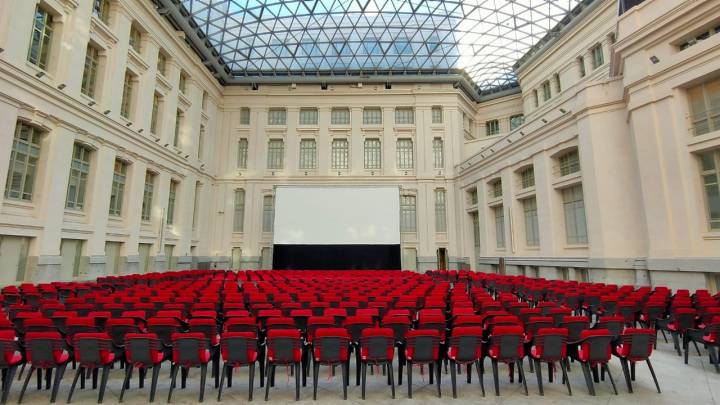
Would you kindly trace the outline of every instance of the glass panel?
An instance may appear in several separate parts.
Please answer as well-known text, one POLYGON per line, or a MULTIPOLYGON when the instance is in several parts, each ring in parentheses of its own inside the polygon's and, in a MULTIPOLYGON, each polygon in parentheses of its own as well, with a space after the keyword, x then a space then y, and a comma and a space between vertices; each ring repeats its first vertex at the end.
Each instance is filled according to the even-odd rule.
POLYGON ((414 167, 413 156, 413 143, 412 139, 397 139, 397 167, 400 169, 411 169, 414 167))
POLYGON ((286 125, 286 109, 270 109, 268 112, 268 125, 286 125))
POLYGON ((318 125, 318 110, 313 108, 305 109, 307 108, 301 108, 299 116, 299 125, 318 125))
POLYGON ((274 201, 273 196, 264 196, 263 199, 263 232, 273 232, 274 208, 274 201))
POLYGON ((442 138, 433 138, 433 160, 435 169, 440 169, 444 167, 444 147, 442 138))
POLYGON ((447 232, 446 213, 446 195, 445 190, 441 189, 437 189, 435 192, 435 228, 436 232, 447 232))
POLYGON ((317 164, 316 141, 313 139, 303 139, 300 143, 300 161, 299 166, 301 170, 306 170, 315 169, 317 164))
POLYGON ((380 108, 365 108, 363 111, 363 124, 368 125, 378 125, 382 124, 382 112, 380 108))
POLYGON ((243 232, 244 228, 244 220, 245 198, 245 194, 244 190, 236 190, 235 193, 234 207, 233 226, 233 232, 243 232))
POLYGON ((505 248, 505 239, 504 216, 504 210, 502 206, 494 208, 495 223, 496 245, 497 248, 505 248))
POLYGON ((332 142, 331 159, 332 169, 339 170, 344 169, 348 169, 349 148, 349 144, 347 139, 334 139, 332 142))
POLYGON ((350 125, 350 110, 346 108, 333 108, 331 112, 331 125, 350 125))
POLYGON ((238 154, 237 167, 240 169, 247 169, 248 161, 248 138, 241 138, 238 143, 238 154))
POLYGON ((240 125, 250 125, 250 108, 244 107, 240 109, 240 125))
POLYGON ((281 139, 272 139, 268 141, 268 146, 267 169, 282 169, 284 162, 284 141, 281 139))
POLYGON ((365 169, 381 169, 381 147, 380 140, 376 139, 366 139, 364 143, 364 165, 365 169))
POLYGON ((401 196, 400 208, 401 210, 401 232, 416 232, 416 196, 409 196, 401 196))

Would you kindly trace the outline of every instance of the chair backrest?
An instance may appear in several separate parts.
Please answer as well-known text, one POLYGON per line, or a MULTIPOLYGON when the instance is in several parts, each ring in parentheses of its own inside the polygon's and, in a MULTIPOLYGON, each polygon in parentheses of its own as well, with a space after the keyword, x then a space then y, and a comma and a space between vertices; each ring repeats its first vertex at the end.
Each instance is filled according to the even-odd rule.
POLYGON ((582 332, 590 327, 590 322, 588 317, 582 316, 564 316, 560 325, 560 326, 567 329, 569 333, 568 336, 568 342, 574 342, 580 340, 580 336, 582 332))
POLYGON ((106 332, 109 334, 114 344, 118 346, 121 346, 125 344, 125 335, 129 333, 139 333, 140 329, 133 319, 123 318, 112 318, 107 320, 105 327, 106 332))
POLYGON ((610 332, 614 339, 617 339, 622 333, 625 326, 625 321, 622 316, 614 315, 604 316, 600 317, 597 323, 594 328, 597 329, 606 329, 610 332))
POLYGON ((278 329, 274 330, 269 330, 267 334, 267 355, 269 361, 278 364, 289 364, 301 362, 302 353, 301 348, 301 336, 299 331, 295 329, 278 329))
POLYGON ((611 357, 611 345, 613 338, 609 330, 604 329, 583 330, 580 335, 581 343, 578 349, 578 356, 581 361, 588 362, 592 364, 596 364, 605 363, 609 361, 611 357))
POLYGON ((181 324, 176 318, 162 318, 150 317, 147 322, 147 328, 148 332, 155 334, 165 346, 172 346, 172 336, 173 334, 181 331, 181 324))
POLYGON ((568 330, 565 328, 539 328, 535 334, 534 341, 533 354, 538 358, 545 361, 558 361, 565 358, 567 355, 567 350, 568 330))
POLYGON ((34 366, 40 368, 45 368, 54 367, 66 361, 69 357, 64 350, 64 342, 59 332, 30 332, 25 335, 26 358, 28 362, 34 366))
POLYGON ((696 327, 696 311, 691 308, 686 308, 676 308, 673 314, 674 323, 678 332, 683 333, 688 329, 696 327))
MULTIPOLYGON (((0 330, 0 367, 6 367, 13 362, 16 357, 20 355, 19 352, 20 349, 18 344, 16 332, 13 330, 0 330)), ((19 361, 23 358, 21 356, 15 361, 19 361)))
POLYGON ((74 357, 76 362, 85 367, 92 368, 98 367, 110 363, 114 360, 114 354, 112 350, 112 342, 110 336, 106 333, 78 333, 74 335, 74 357))
POLYGON ((46 332, 57 331, 56 327, 52 320, 48 318, 30 318, 25 320, 23 324, 25 332, 46 332))
POLYGON ((258 352, 257 339, 256 335, 251 332, 227 332, 222 335, 221 344, 221 354, 225 362, 237 366, 251 364, 257 360, 258 356, 258 352))
POLYGON ((553 318, 549 316, 534 316, 529 318, 525 324, 525 329, 526 339, 531 340, 535 335, 538 329, 543 328, 553 328, 554 324, 553 318))
POLYGON ((387 316, 383 318, 381 323, 383 328, 389 328, 393 330, 396 341, 404 341, 409 330, 410 330, 411 325, 408 317, 402 316, 387 316))
POLYGON ((374 324, 372 317, 368 316, 357 316, 351 316, 345 319, 344 326, 348 332, 353 343, 354 342, 359 342, 363 329, 372 328, 374 324))
POLYGON ((250 317, 246 317, 244 318, 230 318, 226 320, 223 324, 223 328, 224 332, 251 332, 257 337, 259 333, 259 328, 257 324, 255 319, 250 317))
POLYGON ((490 346, 489 350, 492 356, 499 360, 516 360, 524 357, 524 335, 522 326, 496 326, 492 328, 490 335, 490 346))
POLYGON ((361 358, 366 361, 373 362, 379 362, 392 361, 394 354, 395 332, 390 328, 367 328, 362 331, 360 339, 361 354, 361 358))
POLYGON ((210 354, 208 348, 208 341, 206 337, 203 333, 172 333, 172 349, 173 363, 187 367, 200 365, 208 362, 210 358, 210 354))
POLYGON ((349 350, 350 336, 345 328, 318 328, 315 333, 315 337, 313 342, 314 356, 315 361, 323 363, 326 362, 334 363, 347 361, 349 350))
POLYGON ((617 348, 618 354, 632 361, 642 361, 648 359, 652 353, 656 338, 656 333, 654 329, 627 328, 620 337, 620 341, 621 345, 617 348))
POLYGON ((163 355, 160 349, 161 342, 157 335, 153 333, 128 333, 125 337, 125 356, 127 362, 139 367, 151 366, 162 361, 163 355))
POLYGON ((406 335, 406 357, 416 363, 436 361, 439 356, 439 344, 441 339, 438 330, 426 329, 428 330, 410 330, 406 335))
POLYGON ((450 358, 458 362, 472 362, 480 359, 482 354, 483 328, 476 326, 468 326, 466 327, 456 327, 452 329, 451 336, 449 340, 448 353, 450 358))
POLYGON ((218 334, 218 330, 216 320, 212 318, 193 318, 188 321, 189 331, 190 332, 202 333, 206 338, 211 346, 214 346, 220 343, 220 340, 218 334))

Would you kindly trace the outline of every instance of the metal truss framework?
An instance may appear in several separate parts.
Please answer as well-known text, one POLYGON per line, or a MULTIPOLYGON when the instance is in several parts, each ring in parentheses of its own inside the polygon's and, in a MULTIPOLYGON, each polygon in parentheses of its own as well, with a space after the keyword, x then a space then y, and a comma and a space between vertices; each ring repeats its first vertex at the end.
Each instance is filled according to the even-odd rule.
POLYGON ((322 82, 322 78, 399 76, 452 75, 475 84, 478 94, 516 86, 513 65, 558 24, 579 4, 588 0, 471 0, 467 1, 385 0, 154 0, 160 11, 188 35, 188 41, 219 80, 225 84, 259 82, 269 79, 291 81, 298 77, 322 82))

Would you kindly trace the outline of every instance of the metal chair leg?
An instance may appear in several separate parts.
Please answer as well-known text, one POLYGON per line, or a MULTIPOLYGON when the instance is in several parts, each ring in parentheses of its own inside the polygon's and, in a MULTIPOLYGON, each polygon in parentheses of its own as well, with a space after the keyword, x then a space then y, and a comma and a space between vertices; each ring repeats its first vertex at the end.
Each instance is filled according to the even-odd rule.
MULTIPOLYGON (((125 368, 125 376, 123 382, 119 399, 119 402, 123 402, 124 394, 129 384, 133 369, 133 365, 129 363, 128 363, 125 368)), ((78 373, 79 375, 79 370, 78 373)))
MULTIPOLYGON (((73 379, 68 396, 67 401, 68 404, 71 403, 73 394, 77 384, 79 378, 81 374, 82 367, 79 367, 76 371, 75 375, 73 379)), ((121 395, 120 400, 122 403, 122 397, 121 395)))
POLYGON ((658 393, 662 393, 661 392, 657 378, 650 360, 649 357, 646 361, 646 365, 647 364, 650 371, 655 384, 657 389, 658 393))

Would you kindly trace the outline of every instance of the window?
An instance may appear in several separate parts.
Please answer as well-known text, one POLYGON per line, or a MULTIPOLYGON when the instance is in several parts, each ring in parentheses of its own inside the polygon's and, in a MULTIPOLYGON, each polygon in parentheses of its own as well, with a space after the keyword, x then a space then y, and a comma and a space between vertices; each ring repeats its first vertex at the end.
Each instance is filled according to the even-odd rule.
POLYGON ((562 194, 564 209, 567 244, 584 244, 588 243, 587 229, 584 206, 583 193, 582 185, 578 185, 561 190, 562 194))
POLYGON ((186 94, 187 90, 187 75, 183 72, 181 72, 179 78, 178 88, 181 93, 186 94))
POLYGON ((158 54, 157 67, 157 72, 163 76, 167 76, 167 62, 168 58, 166 54, 161 50, 160 50, 158 54))
POLYGON ((395 109, 395 124, 414 124, 414 109, 410 107, 399 107, 395 109))
POLYGON ((301 108, 299 114, 299 125, 318 125, 318 110, 315 108, 301 108))
POLYGON ((502 197, 503 193, 502 186, 502 179, 498 179, 490 183, 490 196, 493 198, 498 198, 502 197))
POLYGON ((382 125, 382 110, 379 108, 375 108, 372 107, 368 108, 363 108, 363 125, 382 125))
POLYGON ((234 201, 233 229, 233 232, 244 232, 244 220, 245 198, 245 191, 241 189, 235 190, 234 201))
POLYGON ((443 139, 439 137, 435 137, 433 140, 433 164, 435 169, 442 169, 444 166, 444 146, 443 139))
POLYGON ((509 117, 510 129, 511 131, 519 127, 524 124, 524 115, 520 114, 516 115, 514 115, 509 117))
POLYGON ((582 57, 578 57, 577 61, 579 70, 579 74, 581 78, 585 77, 586 75, 586 71, 585 66, 584 57, 580 56, 582 57))
POLYGON ((350 168, 348 164, 349 158, 349 143, 347 139, 333 139, 331 146, 331 165, 332 169, 337 170, 342 170, 350 168))
POLYGON ((526 242, 527 246, 533 247, 535 246, 539 246, 539 230, 536 199, 535 197, 529 198, 522 201, 523 207, 525 224, 526 242))
POLYGON ((560 75, 557 73, 556 72, 553 76, 555 87, 555 92, 559 94, 562 90, 561 82, 560 79, 560 75))
POLYGON ((81 88, 81 93, 91 98, 95 98, 95 93, 99 62, 99 53, 98 49, 92 46, 88 46, 87 48, 81 88))
POLYGON ((90 168, 90 158, 91 150, 83 145, 76 143, 73 149, 73 154, 71 164, 66 200, 66 208, 80 210, 84 209, 84 202, 90 168))
POLYGON ((443 112, 442 107, 437 106, 433 106, 431 110, 431 122, 434 124, 439 124, 443 123, 443 112))
POLYGON ((381 169, 381 148, 380 139, 372 139, 366 139, 364 142, 364 165, 365 169, 381 169))
POLYGON ((709 220, 709 229, 713 231, 720 231, 720 167, 720 151, 717 150, 712 152, 707 152, 701 155, 701 175, 704 187, 709 220))
POLYGON ((267 195, 263 197, 263 221, 262 232, 273 232, 274 212, 274 199, 272 195, 267 195))
POLYGON ((533 90, 532 94, 533 96, 533 104, 535 108, 538 108, 539 106, 539 99, 538 92, 537 90, 533 90))
POLYGON ((129 71, 126 71, 124 78, 123 90, 122 97, 120 114, 123 118, 130 119, 131 117, 132 101, 134 89, 134 79, 132 75, 129 71))
POLYGON ((126 180, 127 164, 117 158, 115 161, 111 191, 110 200, 109 215, 118 216, 122 215, 122 208, 124 197, 124 191, 126 180))
POLYGON ((350 125, 350 110, 347 108, 333 108, 331 111, 331 125, 350 125))
POLYGON ((690 38, 682 42, 678 45, 680 50, 686 49, 694 45, 699 42, 704 40, 717 33, 720 33, 720 26, 704 30, 700 34, 691 36, 690 38))
POLYGON ((550 83, 549 81, 545 81, 542 85, 543 101, 548 101, 551 97, 551 88, 550 83))
POLYGON ((142 34, 135 24, 132 23, 129 38, 129 44, 132 49, 138 53, 141 53, 141 48, 142 34))
POLYGON ((436 232, 447 232, 446 209, 446 193, 444 189, 435 189, 435 228, 436 232))
POLYGON ((282 108, 271 108, 268 112, 268 125, 286 125, 286 110, 282 108))
POLYGON ((397 165, 398 169, 411 169, 414 167, 413 156, 413 143, 412 139, 397 139, 397 165))
POLYGON ((92 15, 96 16, 99 19, 105 24, 109 24, 109 15, 110 7, 109 0, 93 0, 93 6, 92 15))
POLYGON ((184 115, 182 111, 181 110, 177 110, 176 115, 175 128, 174 130, 173 145, 176 149, 179 146, 182 128, 184 124, 184 115))
POLYGON ((157 135, 158 133, 159 118, 161 102, 161 98, 159 94, 155 93, 153 96, 153 101, 151 115, 150 132, 157 135))
POLYGON ((283 169, 284 157, 284 141, 281 139, 270 139, 268 142, 267 169, 283 169))
POLYGON ((198 136, 197 157, 198 160, 203 160, 204 145, 205 139, 205 126, 201 124, 198 136))
POLYGON ((240 125, 250 125, 250 108, 246 107, 242 107, 240 110, 240 125))
POLYGON ((238 146, 237 169, 247 169, 248 165, 248 150, 249 146, 247 138, 241 138, 238 142, 238 146))
POLYGON ((532 166, 525 169, 520 172, 521 188, 524 189, 530 188, 535 186, 534 169, 532 166))
POLYGON ((477 205, 478 203, 478 192, 477 188, 474 188, 469 190, 468 195, 468 201, 469 205, 477 205))
POLYGON ((409 195, 403 195, 400 200, 401 220, 401 232, 416 232, 416 197, 409 195))
POLYGON ((505 248, 505 238, 504 217, 504 213, 503 206, 499 206, 494 208, 493 207, 495 221, 495 225, 496 247, 499 249, 505 248))
POLYGON ((300 143, 300 147, 299 168, 302 170, 311 170, 316 168, 317 162, 317 158, 316 143, 315 139, 301 139, 300 143))
POLYGON ((22 122, 17 121, 9 164, 8 174, 5 191, 5 197, 12 199, 31 201, 33 196, 34 185, 41 145, 40 146, 41 138, 44 134, 43 132, 22 122))
POLYGON ((716 79, 688 89, 688 96, 690 103, 691 120, 693 131, 695 135, 702 135, 713 131, 720 130, 720 79, 716 79))
POLYGON ((27 59, 31 64, 35 65, 41 69, 46 70, 48 66, 48 60, 52 41, 53 31, 53 16, 38 4, 35 9, 34 19, 30 45, 27 59))
POLYGON ((575 173, 580 171, 580 167, 579 156, 577 150, 574 150, 563 155, 558 158, 560 171, 560 176, 565 176, 570 174, 575 173))
POLYGON ((144 182, 143 201, 142 199, 141 219, 144 221, 151 221, 153 200, 155 181, 155 175, 151 172, 147 171, 144 182))
POLYGON ((602 46, 601 44, 598 44, 592 48, 591 51, 593 65, 593 69, 596 69, 604 64, 604 58, 602 46))
POLYGON ((178 182, 171 180, 170 185, 168 198, 167 217, 167 225, 172 225, 174 222, 174 216, 176 205, 176 197, 178 182))
POLYGON ((474 246, 476 249, 480 247, 480 241, 479 216, 478 212, 475 212, 471 213, 473 232, 473 238, 474 246))
POLYGON ((485 123, 486 129, 486 135, 489 136, 495 135, 499 134, 499 121, 497 120, 490 120, 485 123))

